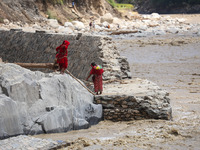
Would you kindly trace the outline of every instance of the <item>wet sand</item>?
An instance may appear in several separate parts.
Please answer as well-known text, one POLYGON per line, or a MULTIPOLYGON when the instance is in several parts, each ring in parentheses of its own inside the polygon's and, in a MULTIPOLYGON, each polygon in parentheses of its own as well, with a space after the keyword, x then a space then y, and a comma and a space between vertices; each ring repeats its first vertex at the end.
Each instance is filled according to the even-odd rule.
POLYGON ((198 150, 200 146, 200 76, 200 37, 184 36, 178 36, 170 35, 170 36, 128 39, 124 39, 116 40, 116 45, 122 55, 127 57, 130 65, 133 78, 143 78, 154 82, 162 88, 167 90, 170 94, 171 103, 173 112, 173 120, 169 121, 161 120, 140 120, 125 122, 119 122, 103 121, 98 124, 87 129, 59 134, 37 135, 35 137, 46 138, 50 138, 54 140, 61 140, 66 141, 72 145, 64 149, 114 149, 112 150, 121 149, 132 149, 137 150, 148 149, 155 149, 172 150, 176 149, 183 150, 198 150))

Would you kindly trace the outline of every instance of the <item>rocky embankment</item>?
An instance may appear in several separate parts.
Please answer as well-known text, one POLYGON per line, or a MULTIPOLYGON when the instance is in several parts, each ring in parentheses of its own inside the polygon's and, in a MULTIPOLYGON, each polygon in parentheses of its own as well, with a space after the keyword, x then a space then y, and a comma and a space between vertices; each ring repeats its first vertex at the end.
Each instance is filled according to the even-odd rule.
POLYGON ((178 35, 185 34, 196 35, 200 35, 200 23, 192 24, 188 23, 186 18, 179 18, 171 17, 167 15, 162 16, 156 13, 148 15, 144 15, 134 14, 130 12, 126 15, 128 19, 122 19, 112 16, 112 14, 108 13, 94 20, 94 28, 90 29, 89 24, 90 20, 82 22, 81 21, 77 21, 65 22, 64 25, 60 25, 57 20, 53 19, 44 19, 43 23, 38 23, 30 24, 19 22, 11 22, 7 19, 3 20, 4 24, 0 24, 0 29, 2 30, 17 29, 21 29, 26 32, 44 31, 47 33, 75 34, 82 33, 89 35, 105 35, 115 37, 141 37, 157 35, 176 34, 180 34, 178 35), (109 24, 110 28, 107 28, 109 24))
POLYGON ((77 0, 75 1, 75 5, 76 6, 72 7, 72 1, 66 0, 33 0, 1 0, 0 3, 0 21, 1 23, 4 19, 8 19, 8 20, 13 22, 32 23, 36 22, 40 23, 45 21, 47 17, 48 19, 53 18, 58 20, 60 24, 64 24, 67 21, 75 20, 79 20, 84 21, 91 18, 91 16, 96 17, 102 16, 108 12, 112 13, 115 16, 120 16, 120 14, 117 10, 113 9, 106 0, 77 0))
POLYGON ((35 3, 33 0, 29 1, 25 0, 9 1, 4 0, 0 2, 0 10, 1 14, 0 19, 0 30, 17 29, 21 29, 26 32, 35 32, 36 30, 50 32, 48 33, 53 33, 74 34, 79 33, 101 35, 114 35, 125 34, 125 37, 127 37, 126 33, 130 33, 128 36, 141 37, 151 35, 179 34, 184 34, 186 33, 196 35, 200 35, 200 27, 199 23, 193 24, 188 23, 186 19, 182 18, 173 18, 167 15, 163 16, 156 13, 154 13, 147 15, 141 15, 136 13, 130 12, 125 12, 121 14, 114 9, 104 0, 97 1, 93 0, 77 0, 74 9, 69 1, 62 1, 66 3, 61 4, 57 1, 52 2, 37 0, 35 3), (94 28, 90 29, 89 24, 92 21, 94 24, 94 28))

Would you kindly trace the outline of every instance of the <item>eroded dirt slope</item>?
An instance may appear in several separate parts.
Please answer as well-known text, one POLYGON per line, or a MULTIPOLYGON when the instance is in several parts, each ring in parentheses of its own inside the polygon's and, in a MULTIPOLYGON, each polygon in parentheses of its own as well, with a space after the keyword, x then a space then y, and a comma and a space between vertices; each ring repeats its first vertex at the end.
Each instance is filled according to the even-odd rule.
POLYGON ((64 0, 60 1, 38 0, 4 0, 0 1, 0 22, 3 22, 3 19, 7 19, 10 21, 19 21, 28 23, 32 23, 39 20, 40 21, 44 18, 48 17, 57 19, 61 24, 67 21, 75 20, 79 20, 84 21, 84 19, 88 19, 92 16, 94 17, 98 17, 103 15, 108 12, 114 15, 115 16, 119 16, 119 12, 111 7, 106 1, 107 0, 76 0, 75 7, 72 7, 72 4, 70 0, 64 0))

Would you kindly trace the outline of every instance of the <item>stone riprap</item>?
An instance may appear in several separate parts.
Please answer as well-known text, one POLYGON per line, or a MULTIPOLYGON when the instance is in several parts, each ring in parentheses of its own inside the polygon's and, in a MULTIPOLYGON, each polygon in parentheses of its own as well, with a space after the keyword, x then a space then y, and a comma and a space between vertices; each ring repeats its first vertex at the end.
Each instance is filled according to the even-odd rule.
POLYGON ((3 60, 11 63, 15 62, 32 63, 53 63, 55 58, 56 52, 56 47, 62 44, 63 40, 67 40, 71 43, 68 49, 68 57, 69 63, 68 70, 75 76, 80 79, 86 79, 91 68, 90 65, 93 62, 102 65, 105 71, 103 76, 104 80, 114 79, 119 78, 127 78, 131 76, 129 67, 128 63, 126 59, 120 56, 118 51, 114 45, 111 38, 100 36, 88 36, 81 33, 76 34, 72 35, 56 34, 48 34, 39 32, 37 33, 23 32, 18 30, 14 30, 8 31, 0 30, 0 56, 3 60))
POLYGON ((95 102, 98 104, 102 104, 103 106, 103 113, 104 119, 108 120, 117 121, 128 121, 136 119, 136 120, 141 119, 161 119, 170 120, 172 117, 172 109, 170 105, 170 100, 168 97, 169 94, 164 90, 160 88, 155 84, 147 80, 139 79, 130 79, 132 80, 121 81, 106 85, 105 85, 104 89, 105 93, 103 95, 99 95, 95 96, 95 102))
POLYGON ((27 32, 34 32, 38 30, 45 31, 51 33, 71 34, 76 33, 82 33, 90 35, 105 35, 118 38, 142 37, 162 35, 181 35, 185 34, 189 35, 198 36, 200 35, 200 25, 197 20, 193 23, 189 23, 190 21, 185 18, 177 18, 166 15, 159 15, 158 13, 146 14, 143 15, 130 12, 124 14, 124 18, 118 18, 113 16, 109 13, 107 13, 103 16, 95 18, 95 30, 91 30, 89 26, 90 20, 83 20, 83 22, 77 21, 67 22, 63 23, 65 26, 60 25, 56 19, 51 19, 43 18, 38 22, 33 23, 35 24, 25 24, 22 22, 13 22, 6 19, 2 20, 4 24, 0 24, 0 29, 8 30, 11 29, 20 29, 27 32), (108 25, 110 25, 110 29, 108 29, 108 25))
POLYGON ((23 134, 55 133, 56 132, 65 132, 70 130, 87 128, 93 125, 98 123, 102 118, 102 105, 97 105, 93 103, 94 96, 91 94, 84 88, 75 80, 70 76, 66 74, 63 75, 55 73, 44 74, 44 73, 38 71, 34 72, 14 64, 6 63, 8 64, 0 63, 0 138, 4 138, 16 135, 23 134))

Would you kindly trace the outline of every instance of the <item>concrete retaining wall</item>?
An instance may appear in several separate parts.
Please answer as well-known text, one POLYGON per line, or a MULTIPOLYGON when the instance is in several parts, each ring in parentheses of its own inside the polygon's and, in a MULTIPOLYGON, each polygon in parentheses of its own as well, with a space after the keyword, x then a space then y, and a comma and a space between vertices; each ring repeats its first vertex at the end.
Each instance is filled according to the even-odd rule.
POLYGON ((72 74, 81 79, 85 79, 87 76, 91 68, 90 66, 91 62, 95 62, 103 66, 104 70, 104 80, 119 78, 125 78, 130 77, 130 72, 128 64, 125 58, 120 57, 118 52, 113 44, 111 39, 107 37, 93 36, 88 36, 80 34, 75 35, 53 34, 42 33, 38 32, 34 33, 28 33, 26 32, 13 30, 9 31, 3 31, 3 29, 0 33, 0 57, 2 57, 3 61, 14 62, 40 63, 45 63, 54 62, 56 51, 56 47, 60 45, 64 41, 62 40, 67 40, 71 43, 68 49, 68 54, 69 64, 68 69, 72 74))

